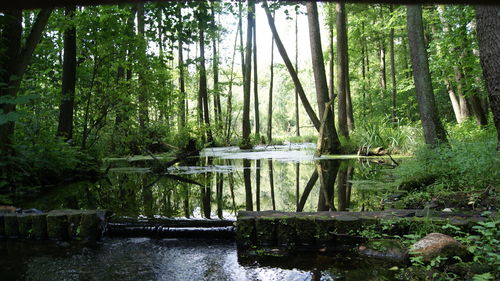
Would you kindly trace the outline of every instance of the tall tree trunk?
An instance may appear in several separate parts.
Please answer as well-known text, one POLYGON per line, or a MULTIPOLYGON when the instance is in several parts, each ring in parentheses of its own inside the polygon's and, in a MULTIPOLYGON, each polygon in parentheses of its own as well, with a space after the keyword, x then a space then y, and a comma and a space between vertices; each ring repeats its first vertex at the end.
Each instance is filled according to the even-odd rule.
POLYGON ((203 118, 205 126, 205 130, 207 141, 208 143, 212 144, 213 142, 212 132, 210 126, 210 117, 208 103, 208 99, 207 80, 205 62, 205 46, 204 29, 200 26, 199 30, 200 50, 199 81, 199 96, 201 97, 203 109, 203 118))
POLYGON ((336 3, 336 10, 337 16, 336 20, 337 38, 337 51, 338 69, 337 74, 338 103, 338 118, 340 134, 348 139, 349 135, 347 120, 346 95, 346 85, 348 72, 347 67, 347 43, 345 5, 342 1, 342 3, 336 3))
POLYGON ((256 194, 256 211, 260 211, 260 184, 261 180, 260 179, 261 161, 259 158, 258 160, 254 161, 256 162, 255 173, 256 194))
POLYGON ((219 59, 217 50, 219 37, 217 26, 215 19, 214 3, 212 1, 211 13, 214 29, 216 29, 216 33, 212 40, 213 60, 213 76, 214 98, 215 122, 217 129, 221 129, 222 119, 222 109, 220 97, 219 80, 219 59))
MULTIPOLYGON (((139 68, 138 79, 139 79, 140 87, 138 95, 139 119, 139 125, 142 130, 144 130, 149 122, 149 108, 147 94, 147 90, 145 72, 146 67, 144 66, 139 68)), ((137 4, 137 29, 138 35, 141 39, 141 47, 138 52, 140 57, 142 61, 141 63, 143 66, 146 62, 146 54, 147 46, 145 34, 145 25, 144 4, 137 4)))
MULTIPOLYGON (((391 76, 391 80, 392 112, 392 121, 394 126, 396 126, 398 121, 397 119, 396 112, 396 105, 397 107, 396 100, 397 91, 396 84, 396 71, 395 60, 394 39, 394 27, 391 27, 390 32, 390 47, 390 54, 391 76)), ((390 7, 390 11, 392 15, 393 10, 393 6, 391 4, 390 7)))
POLYGON ((243 173, 244 177, 245 195, 245 206, 247 211, 253 211, 252 187, 251 184, 251 165, 250 160, 246 159, 243 159, 243 173))
POLYGON ((272 210, 276 210, 276 206, 274 188, 274 183, 273 164, 272 159, 268 159, 269 175, 270 190, 271 196, 272 206, 272 210))
POLYGON ((476 9, 477 33, 479 45, 481 64, 490 102, 491 110, 493 114, 494 123, 497 131, 497 151, 500 150, 500 32, 500 7, 498 6, 493 7, 489 6, 477 6, 476 9))
POLYGON ((447 142, 445 131, 439 119, 434 98, 431 79, 429 71, 428 59, 424 41, 422 17, 422 9, 421 5, 407 5, 407 17, 408 33, 412 62, 412 66, 415 84, 417 100, 419 106, 420 116, 423 128, 425 143, 433 145, 442 142, 447 142))
POLYGON ((185 69, 183 57, 183 45, 182 40, 179 34, 178 43, 178 57, 179 79, 179 88, 178 109, 178 133, 182 132, 186 126, 186 98, 185 83, 185 79, 184 75, 185 69))
MULTIPOLYGON (((24 46, 22 46, 21 42, 23 30, 22 21, 22 10, 6 10, 2 11, 4 20, 1 24, 2 30, 0 46, 2 53, 0 60, 0 69, 2 69, 0 90, 0 98, 10 100, 6 103, 0 103, 0 107, 4 115, 15 115, 16 105, 11 100, 16 98, 23 76, 29 64, 34 51, 40 40, 44 29, 52 10, 53 9, 44 9, 39 12, 24 46)), ((0 153, 12 154, 12 138, 14 134, 15 126, 15 121, 12 120, 0 125, 0 153)))
POLYGON ((379 45, 380 71, 380 84, 382 91, 382 97, 386 96, 385 95, 385 91, 387 90, 386 65, 386 56, 385 43, 383 39, 380 39, 379 45))
POLYGON ((228 88, 227 106, 226 115, 226 129, 225 127, 226 133, 226 143, 230 142, 231 135, 232 113, 232 94, 234 75, 234 65, 237 46, 238 33, 239 31, 240 26, 238 26, 238 30, 236 32, 231 63, 230 76, 228 88))
POLYGON ((268 4, 266 0, 263 1, 263 6, 265 10, 268 21, 270 27, 275 40, 276 45, 285 64, 290 74, 303 105, 305 110, 312 122, 317 131, 319 131, 321 125, 319 120, 309 102, 295 70, 290 60, 282 42, 277 32, 273 17, 272 16, 268 4))
POLYGON ((255 14, 254 12, 254 17, 252 21, 253 33, 253 59, 254 65, 253 63, 254 75, 253 87, 254 93, 254 107, 255 121, 255 138, 260 141, 260 126, 259 109, 258 86, 258 76, 257 53, 256 30, 256 23, 255 14))
POLYGON ((306 3, 308 17, 310 41, 312 62, 314 74, 319 116, 324 116, 325 109, 327 111, 326 115, 326 119, 322 120, 325 124, 325 132, 324 137, 325 145, 323 151, 317 151, 321 154, 327 152, 332 154, 340 152, 340 142, 337 135, 332 111, 325 107, 329 100, 328 88, 322 50, 319 24, 317 7, 316 2, 311 1, 306 3))
POLYGON ((274 57, 274 36, 272 36, 271 49, 271 53, 270 74, 270 82, 269 86, 268 105, 268 112, 267 133, 267 140, 268 144, 271 144, 272 140, 272 125, 273 99, 273 95, 274 73, 274 69, 273 65, 274 57))
MULTIPOLYGON (((329 38, 329 57, 330 55, 329 62, 329 98, 330 100, 334 100, 335 96, 334 73, 334 59, 335 61, 334 52, 334 4, 332 3, 328 3, 328 9, 327 7, 328 16, 329 38)), ((334 107, 332 102, 332 108, 334 107)))
MULTIPOLYGON (((296 132, 296 136, 300 136, 300 126, 299 105, 299 94, 297 88, 295 88, 295 114, 296 132)), ((298 22, 298 10, 296 10, 295 13, 295 68, 298 74, 298 22)), ((274 11, 273 13, 273 19, 274 17, 274 11)))
POLYGON ((252 53, 252 44, 253 22, 254 12, 255 8, 255 4, 254 0, 248 0, 247 23, 247 33, 245 53, 244 87, 243 106, 242 127, 242 143, 241 147, 246 148, 251 148, 250 139, 250 101, 251 79, 251 67, 252 63, 251 59, 252 53))
MULTIPOLYGON (((73 117, 76 79, 76 29, 74 24, 72 21, 70 25, 64 32, 64 52, 62 86, 61 100, 59 110, 59 119, 57 135, 63 137, 67 140, 73 139, 73 117)), ((74 15, 76 11, 76 6, 70 6, 65 8, 65 15, 71 22, 74 18, 74 15)))

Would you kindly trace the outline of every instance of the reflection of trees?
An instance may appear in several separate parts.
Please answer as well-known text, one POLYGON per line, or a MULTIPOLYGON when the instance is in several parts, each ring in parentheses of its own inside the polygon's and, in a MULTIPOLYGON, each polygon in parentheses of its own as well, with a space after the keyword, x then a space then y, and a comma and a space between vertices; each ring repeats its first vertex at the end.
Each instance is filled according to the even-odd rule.
POLYGON ((250 168, 251 168, 250 160, 244 158, 243 163, 243 168, 245 192, 245 199, 246 197, 245 203, 246 201, 245 206, 247 211, 253 211, 252 189, 251 184, 251 172, 250 168))
POLYGON ((273 167, 273 163, 271 159, 268 160, 269 176, 270 187, 272 206, 272 210, 276 210, 275 194, 274 189, 274 180, 273 167))
POLYGON ((316 184, 316 183, 318 179, 318 171, 315 169, 308 182, 307 183, 303 193, 298 204, 297 203, 297 207, 296 211, 298 212, 302 212, 305 204, 308 198, 311 191, 316 184))
POLYGON ((341 167, 338 173, 338 177, 337 188, 338 194, 337 198, 338 202, 338 211, 345 211, 349 208, 351 191, 352 184, 351 182, 353 174, 353 168, 349 161, 343 165, 341 167))
POLYGON ((223 175, 220 173, 216 173, 216 193, 217 211, 217 215, 219 219, 222 219, 223 217, 223 175))
POLYGON ((257 211, 260 211, 260 176, 261 160, 256 160, 256 169, 255 173, 256 183, 256 205, 257 211))
POLYGON ((300 185, 300 163, 296 163, 295 166, 295 174, 296 192, 296 204, 298 210, 299 201, 300 185))
POLYGON ((322 161, 316 161, 316 169, 317 169, 320 182, 320 191, 318 201, 318 211, 335 211, 335 207, 333 202, 334 196, 334 186, 340 164, 340 160, 324 160, 322 161))

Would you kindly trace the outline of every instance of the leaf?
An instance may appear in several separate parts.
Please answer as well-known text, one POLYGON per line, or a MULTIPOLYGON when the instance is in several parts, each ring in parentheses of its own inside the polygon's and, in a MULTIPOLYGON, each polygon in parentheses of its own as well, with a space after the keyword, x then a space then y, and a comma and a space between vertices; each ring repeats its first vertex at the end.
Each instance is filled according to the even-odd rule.
POLYGON ((0 125, 1 125, 5 124, 9 122, 14 122, 18 120, 20 118, 21 114, 17 112, 10 112, 6 114, 4 114, 2 113, 4 112, 0 113, 0 125))

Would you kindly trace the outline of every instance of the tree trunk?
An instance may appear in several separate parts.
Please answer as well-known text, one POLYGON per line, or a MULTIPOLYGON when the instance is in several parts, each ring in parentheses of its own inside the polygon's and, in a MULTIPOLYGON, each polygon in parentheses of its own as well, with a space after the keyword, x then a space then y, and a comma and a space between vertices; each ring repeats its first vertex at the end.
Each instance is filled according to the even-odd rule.
MULTIPOLYGON (((230 141, 231 134, 232 114, 232 94, 234 75, 234 65, 237 46, 238 33, 239 31, 238 29, 236 32, 233 50, 232 58, 231 63, 230 76, 228 88, 227 106, 226 115, 226 129, 225 127, 226 135, 226 143, 228 144, 230 141)), ((240 26, 238 26, 239 30, 240 26)))
POLYGON ((386 73, 386 61, 385 57, 386 57, 385 43, 383 39, 381 39, 379 43, 379 51, 380 57, 379 55, 380 61, 380 84, 382 91, 382 97, 386 96, 385 95, 385 91, 387 90, 386 73))
POLYGON ((493 114, 494 123, 497 131, 497 151, 500 150, 500 32, 500 7, 482 6, 477 6, 476 9, 477 31, 479 46, 481 64, 490 102, 491 110, 493 114))
POLYGON ((251 179, 251 165, 250 160, 246 159, 243 159, 243 173, 244 177, 245 195, 245 209, 248 211, 253 211, 253 205, 251 179))
POLYGON ((256 30, 256 23, 255 14, 254 12, 253 24, 252 22, 253 32, 253 59, 254 65, 253 63, 254 75, 253 87, 254 93, 254 98, 255 130, 255 139, 259 140, 260 142, 260 126, 259 109, 258 86, 258 74, 257 57, 257 53, 256 30))
POLYGON ((340 152, 340 142, 337 135, 333 116, 332 112, 327 108, 325 107, 329 100, 328 88, 322 50, 318 14, 316 2, 311 1, 306 3, 308 17, 310 41, 312 62, 314 75, 318 107, 320 116, 324 115, 325 110, 329 112, 326 113, 326 119, 322 120, 325 124, 325 135, 324 133, 325 143, 324 150, 318 151, 320 154, 327 152, 332 154, 340 152))
MULTIPOLYGON (((299 96, 297 88, 295 88, 295 114, 296 132, 296 136, 300 136, 300 128, 299 107, 299 96)), ((296 10, 295 15, 295 68, 298 74, 298 22, 298 10, 296 10)), ((273 14, 273 19, 274 17, 274 12, 273 14)))
POLYGON ((289 58, 282 42, 277 32, 274 22, 274 20, 269 9, 269 7, 266 0, 264 0, 263 4, 268 20, 268 22, 275 40, 276 45, 285 64, 290 74, 303 105, 305 110, 312 122, 317 131, 319 131, 321 125, 319 120, 309 102, 295 70, 289 58))
POLYGON ((182 132, 186 126, 186 97, 185 84, 184 71, 185 69, 183 57, 183 45, 182 40, 180 35, 178 41, 178 57, 179 79, 179 89, 178 110, 178 133, 182 132))
MULTIPOLYGON (((394 29, 395 28, 391 27, 390 32, 390 47, 390 54, 391 76, 391 85, 392 107, 392 121, 394 126, 396 126, 398 121, 397 119, 396 112, 396 97, 397 93, 396 82, 396 71, 395 60, 394 39, 394 29)), ((393 10, 393 6, 391 4, 390 7, 390 11, 392 15, 393 10)))
POLYGON ((245 60, 244 83, 243 110, 242 123, 242 141, 241 148, 251 148, 250 137, 251 130, 250 125, 250 96, 251 84, 252 46, 253 22, 254 12, 255 8, 255 4, 254 0, 248 0, 247 25, 247 33, 245 53, 245 60))
MULTIPOLYGON (((217 49, 219 37, 218 30, 212 40, 213 52, 213 76, 214 98, 215 124, 218 129, 220 128, 222 121, 222 109, 220 97, 219 80, 219 59, 217 49)), ((211 14, 214 28, 217 29, 215 18, 215 14, 213 4, 211 10, 211 14)))
POLYGON ((140 87, 138 95, 139 117, 139 125, 142 130, 144 130, 149 122, 149 108, 147 96, 147 89, 145 73, 144 73, 146 68, 144 65, 146 62, 146 52, 147 48, 145 34, 145 25, 144 4, 137 4, 137 29, 138 35, 141 39, 141 47, 138 53, 142 61, 141 63, 143 66, 139 68, 138 79, 139 79, 140 87))
POLYGON ((210 125, 210 119, 209 114, 208 99, 207 80, 205 62, 205 45, 204 30, 201 25, 199 30, 200 52, 200 57, 199 76, 200 74, 199 81, 199 96, 201 97, 203 109, 203 118, 205 126, 205 130, 207 141, 209 144, 213 143, 213 139, 211 130, 210 125))
POLYGON ((267 133, 267 140, 268 144, 271 144, 272 140, 272 125, 273 99, 273 95, 274 73, 274 69, 273 65, 274 57, 274 36, 272 37, 271 48, 271 53, 270 74, 270 82, 269 86, 268 105, 268 112, 267 133))
POLYGON ((349 134, 347 121, 346 86, 348 72, 347 67, 347 40, 345 7, 345 3, 336 3, 336 8, 337 16, 336 20, 337 38, 337 46, 338 74, 337 78, 338 98, 338 118, 340 134, 346 138, 348 138, 349 134))
MULTIPOLYGON (((334 73, 334 39, 334 8, 333 3, 328 3, 328 15, 329 37, 329 57, 330 55, 329 62, 329 99, 334 101, 335 97, 334 73)), ((332 109, 333 107, 333 102, 332 104, 332 109)))
POLYGON ((44 29, 52 10, 53 9, 43 9, 38 14, 36 19, 23 47, 21 43, 23 29, 22 20, 22 10, 6 10, 2 11, 4 20, 1 24, 2 30, 0 46, 2 53, 0 60, 0 69, 2 69, 0 91, 0 98, 10 101, 6 103, 0 103, 0 108, 3 112, 2 114, 11 117, 9 121, 0 125, 0 152, 7 154, 13 153, 12 146, 12 139, 15 128, 15 117, 16 105, 14 101, 16 97, 24 74, 29 64, 34 51, 40 40, 44 29))
POLYGON ((447 142, 445 131, 441 123, 436 109, 428 63, 428 59, 424 41, 422 17, 422 9, 421 5, 407 5, 407 17, 408 33, 412 62, 412 66, 415 84, 417 100, 419 106, 420 116, 423 128, 425 143, 433 145, 441 142, 443 143, 447 142))
MULTIPOLYGON (((59 109, 59 119, 57 135, 63 137, 67 140, 73 139, 73 117, 76 79, 76 30, 73 21, 68 28, 64 32, 64 56, 63 65, 62 86, 61 101, 59 109)), ((71 22, 74 18, 74 15, 76 11, 76 6, 70 6, 65 8, 65 15, 71 22)))

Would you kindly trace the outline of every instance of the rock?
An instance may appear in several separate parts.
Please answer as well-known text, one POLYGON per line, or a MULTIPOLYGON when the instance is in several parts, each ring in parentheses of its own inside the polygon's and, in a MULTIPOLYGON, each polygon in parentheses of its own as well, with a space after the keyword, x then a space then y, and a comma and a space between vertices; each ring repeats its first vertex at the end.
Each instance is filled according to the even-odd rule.
POLYGON ((296 218, 289 216, 291 217, 284 217, 277 220, 276 228, 277 244, 280 246, 290 249, 294 248, 296 244, 297 239, 296 228, 296 218))
POLYGON ((32 229, 32 218, 30 215, 24 214, 20 214, 17 216, 18 222, 19 236, 23 238, 29 238, 31 237, 32 229))
POLYGON ((88 211, 81 213, 80 230, 79 237, 80 237, 85 240, 94 241, 98 240, 100 236, 99 229, 99 219, 96 211, 88 211))
POLYGON ((444 257, 448 257, 458 256, 463 257, 467 255, 468 253, 466 249, 463 245, 453 238, 447 235, 439 233, 431 233, 426 236, 413 244, 410 250, 410 254, 417 256, 422 256, 424 262, 428 262, 438 256, 444 257))
POLYGON ((239 217, 236 223, 236 234, 238 246, 245 247, 249 247, 256 244, 255 241, 255 219, 252 217, 239 217))
POLYGON ((374 240, 370 241, 364 245, 358 246, 358 254, 364 257, 377 259, 395 263, 403 264, 407 263, 409 259, 408 252, 398 241, 394 240, 384 239, 379 240, 374 240))
POLYGON ((256 219, 256 233, 257 243, 262 246, 266 246, 275 245, 276 237, 275 224, 276 226, 275 218, 264 217, 260 217, 256 219))
POLYGON ((0 237, 3 237, 5 234, 4 217, 2 216, 0 216, 0 237))
POLYGON ((47 215, 45 214, 32 214, 31 217, 32 229, 32 233, 31 237, 37 239, 45 239, 47 236, 47 218, 46 220, 47 215))
POLYGON ((48 238, 55 240, 63 240, 67 238, 68 236, 68 223, 66 214, 62 212, 58 213, 59 212, 50 212, 47 216, 47 230, 48 238))
POLYGON ((17 237, 19 234, 18 222, 16 214, 12 213, 10 213, 4 215, 4 232, 6 237, 17 237))

